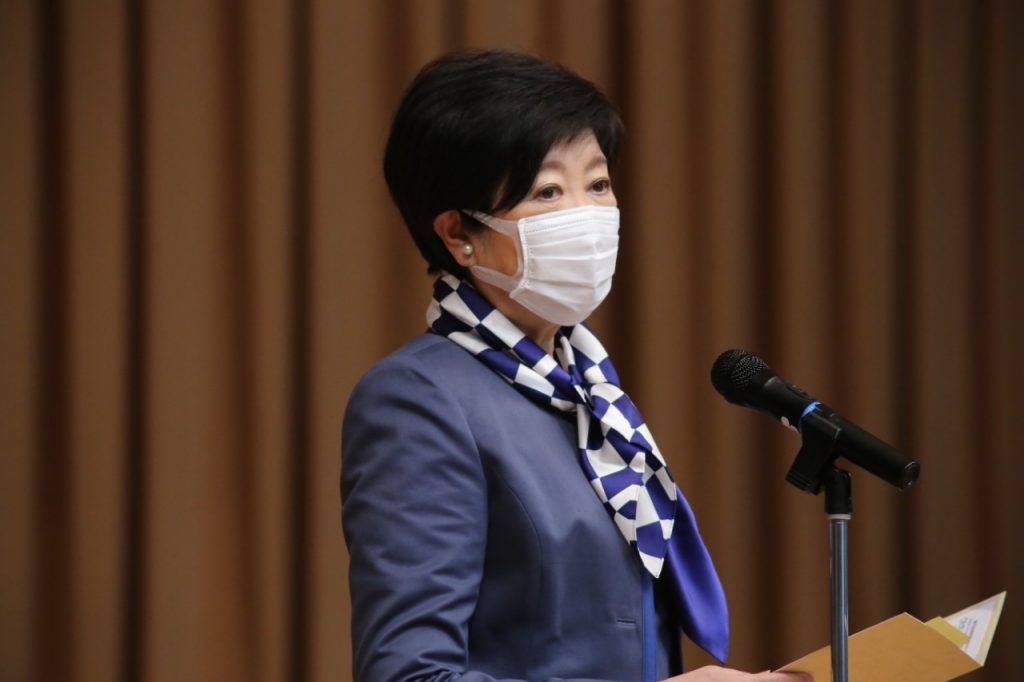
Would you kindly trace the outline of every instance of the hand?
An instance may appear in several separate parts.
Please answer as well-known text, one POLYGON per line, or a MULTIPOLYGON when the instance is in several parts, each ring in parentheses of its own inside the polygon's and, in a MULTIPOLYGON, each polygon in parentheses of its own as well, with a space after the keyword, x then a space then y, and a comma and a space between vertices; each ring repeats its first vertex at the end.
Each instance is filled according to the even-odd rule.
POLYGON ((765 672, 753 674, 731 669, 722 668, 717 666, 706 666, 685 674, 673 677, 663 682, 812 682, 812 676, 802 673, 765 672))

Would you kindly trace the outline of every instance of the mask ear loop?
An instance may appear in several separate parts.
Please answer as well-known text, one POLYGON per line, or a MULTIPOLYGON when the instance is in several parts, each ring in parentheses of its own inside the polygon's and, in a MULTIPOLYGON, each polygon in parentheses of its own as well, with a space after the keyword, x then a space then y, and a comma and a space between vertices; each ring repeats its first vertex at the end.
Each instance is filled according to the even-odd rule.
POLYGON ((526 267, 526 259, 525 239, 519 221, 515 221, 500 219, 482 212, 463 209, 462 213, 487 227, 512 238, 517 252, 517 271, 510 276, 492 269, 480 266, 472 266, 471 271, 479 276, 483 273, 487 274, 480 278, 511 293, 522 284, 526 267))

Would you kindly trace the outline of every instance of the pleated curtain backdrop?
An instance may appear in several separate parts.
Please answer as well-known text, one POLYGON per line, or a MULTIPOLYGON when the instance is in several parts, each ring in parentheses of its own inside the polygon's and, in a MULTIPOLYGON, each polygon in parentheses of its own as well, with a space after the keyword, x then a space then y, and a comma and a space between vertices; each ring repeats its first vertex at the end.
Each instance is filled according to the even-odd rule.
POLYGON ((974 680, 1014 680, 1024 665, 1024 531, 1021 523, 1024 317, 1024 149, 1021 142, 1024 5, 1011 1, 743 1, 239 0, 1 0, 0 26, 0 677, 4 680, 317 681, 350 679, 349 611, 338 495, 340 418, 352 384, 374 361, 423 328, 430 281, 387 195, 380 171, 384 138, 401 90, 425 61, 455 47, 511 46, 561 61, 604 86, 622 110, 628 133, 615 184, 623 211, 622 251, 614 292, 594 321, 696 511, 731 600, 734 666, 773 668, 828 642, 827 534, 821 502, 782 480, 800 441, 768 420, 724 403, 709 386, 709 367, 722 349, 746 347, 845 414, 921 461, 920 484, 904 493, 855 470, 851 527, 851 627, 854 631, 904 610, 923 618, 946 614, 1006 588, 1010 594, 988 665, 974 680))

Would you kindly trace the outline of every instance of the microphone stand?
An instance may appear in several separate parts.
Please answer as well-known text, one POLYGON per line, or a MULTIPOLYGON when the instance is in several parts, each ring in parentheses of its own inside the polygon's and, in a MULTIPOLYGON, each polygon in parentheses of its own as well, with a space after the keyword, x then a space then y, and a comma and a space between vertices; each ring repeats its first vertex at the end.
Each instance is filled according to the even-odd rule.
POLYGON ((804 413, 799 426, 803 444, 786 477, 787 481, 804 491, 816 494, 825 488, 825 511, 829 524, 830 580, 830 633, 832 682, 848 682, 849 661, 848 656, 848 575, 847 526, 852 514, 852 486, 849 472, 835 467, 834 461, 838 455, 834 450, 842 429, 815 409, 815 402, 804 413))
POLYGON ((836 468, 833 464, 826 473, 825 490, 825 511, 829 521, 830 573, 831 666, 833 682, 848 682, 848 640, 849 630, 848 607, 848 581, 847 526, 852 514, 852 491, 849 471, 836 468))

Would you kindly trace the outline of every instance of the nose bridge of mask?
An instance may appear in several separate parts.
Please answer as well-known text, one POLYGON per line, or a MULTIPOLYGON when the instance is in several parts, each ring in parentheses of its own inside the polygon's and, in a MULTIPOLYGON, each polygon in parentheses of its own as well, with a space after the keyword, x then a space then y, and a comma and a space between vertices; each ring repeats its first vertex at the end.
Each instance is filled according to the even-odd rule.
POLYGON ((552 214, 540 214, 550 219, 534 225, 536 229, 530 230, 531 224, 523 226, 526 233, 524 241, 528 274, 533 270, 530 261, 540 258, 552 265, 558 264, 565 274, 589 272, 609 276, 614 270, 614 262, 618 247, 618 209, 614 207, 587 206, 560 212, 556 216, 552 214))
POLYGON ((586 205, 542 213, 522 218, 517 221, 502 219, 476 211, 466 211, 467 214, 495 230, 514 239, 518 257, 517 274, 528 278, 532 269, 531 262, 539 244, 552 244, 563 241, 574 242, 582 238, 596 246, 600 243, 606 244, 609 236, 615 241, 611 249, 616 250, 618 245, 619 211, 617 207, 586 205), (550 233, 557 233, 564 238, 560 239, 550 233), (582 234, 573 228, 584 230, 582 234))
MULTIPOLYGON (((525 246, 528 252, 528 261, 545 260, 549 265, 567 269, 567 273, 583 271, 604 272, 607 268, 608 262, 615 263, 619 240, 618 232, 611 226, 590 223, 585 225, 567 226, 555 232, 545 233, 545 239, 527 239, 525 246)), ((528 271, 532 269, 528 264, 528 271)))
POLYGON ((585 205, 561 210, 541 213, 515 220, 502 219, 482 212, 467 210, 464 213, 493 229, 508 236, 523 238, 529 233, 561 229, 574 225, 600 226, 618 232, 619 212, 617 207, 609 206, 585 205))
POLYGON ((538 214, 521 219, 519 223, 525 234, 545 232, 553 230, 565 230, 575 227, 585 227, 590 230, 600 228, 617 232, 619 212, 617 207, 609 206, 586 205, 557 211, 538 214))
POLYGON ((612 249, 618 249, 619 211, 617 207, 586 205, 567 209, 542 213, 522 218, 517 221, 502 219, 477 211, 463 211, 468 215, 497 231, 514 239, 519 259, 517 274, 528 274, 531 255, 537 244, 553 244, 564 241, 575 242, 581 238, 595 245, 600 243, 607 244, 609 239, 613 241, 612 249), (561 239, 550 233, 558 233, 561 239), (582 229, 582 233, 572 228, 582 229))

